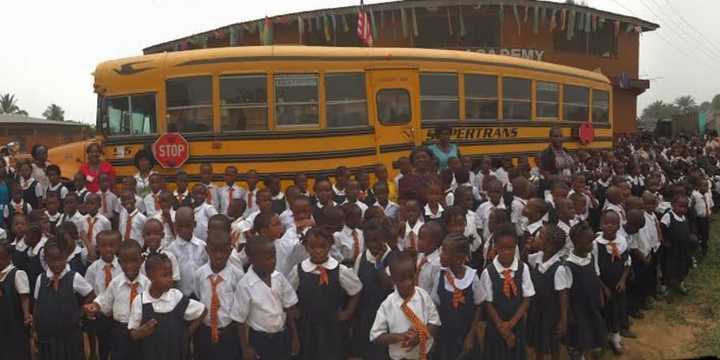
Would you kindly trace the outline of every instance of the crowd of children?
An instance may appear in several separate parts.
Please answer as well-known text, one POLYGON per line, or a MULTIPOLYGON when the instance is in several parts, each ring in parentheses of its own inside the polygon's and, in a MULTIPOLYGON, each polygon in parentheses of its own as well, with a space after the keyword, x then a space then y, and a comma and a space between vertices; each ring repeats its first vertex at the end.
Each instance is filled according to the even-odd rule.
POLYGON ((709 222, 720 192, 720 152, 698 138, 676 140, 672 144, 648 138, 619 139, 612 151, 577 151, 570 155, 568 171, 556 175, 531 165, 527 158, 448 158, 448 168, 424 178, 419 196, 404 196, 401 178, 412 173, 418 154, 433 156, 423 147, 397 162, 401 172, 392 180, 385 165, 376 165, 372 175, 338 166, 334 178, 309 177, 298 173, 283 192, 277 175, 263 177, 251 169, 241 180, 236 166, 222 168, 222 182, 215 183, 217 166, 201 164, 199 182, 191 184, 185 171, 164 175, 153 171, 153 157, 142 151, 136 158, 137 174, 116 181, 101 175, 99 192, 88 192, 81 173, 70 183, 61 183, 59 167, 50 164, 46 170, 50 186, 43 188, 32 176, 32 165, 20 161, 13 170, 0 158, 0 187, 7 187, 8 199, 0 199, 0 359, 31 359, 34 351, 42 360, 78 360, 90 353, 102 360, 145 359, 373 359, 492 359, 559 358, 564 351, 573 359, 592 359, 604 348, 623 354, 623 338, 634 337, 631 319, 638 319, 660 299, 670 302, 688 292, 684 278, 709 250, 709 222))

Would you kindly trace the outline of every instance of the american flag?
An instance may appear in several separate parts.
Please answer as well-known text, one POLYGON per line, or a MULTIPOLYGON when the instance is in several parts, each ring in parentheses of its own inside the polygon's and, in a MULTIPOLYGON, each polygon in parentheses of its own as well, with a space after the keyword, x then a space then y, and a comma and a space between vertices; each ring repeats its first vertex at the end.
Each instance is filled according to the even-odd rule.
POLYGON ((373 39, 370 22, 369 18, 367 13, 363 9, 362 2, 358 12, 358 18, 357 33, 360 39, 364 43, 368 46, 373 47, 373 39))

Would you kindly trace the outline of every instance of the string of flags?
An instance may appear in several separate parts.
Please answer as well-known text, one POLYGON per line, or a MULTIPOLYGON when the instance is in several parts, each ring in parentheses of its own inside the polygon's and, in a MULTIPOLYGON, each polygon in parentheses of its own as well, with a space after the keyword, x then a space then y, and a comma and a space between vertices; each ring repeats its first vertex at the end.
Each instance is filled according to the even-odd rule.
MULTIPOLYGON (((438 12, 438 6, 428 7, 404 4, 398 9, 373 9, 368 5, 350 12, 346 9, 336 12, 329 10, 311 15, 278 16, 240 24, 235 24, 228 27, 196 35, 176 42, 169 47, 175 51, 202 48, 207 48, 209 44, 228 44, 232 47, 254 42, 253 37, 262 45, 272 45, 274 41, 273 33, 276 27, 297 26, 297 40, 299 44, 304 44, 312 33, 314 38, 318 37, 327 43, 332 44, 340 33, 347 33, 354 29, 359 34, 359 26, 365 24, 368 28, 368 35, 377 40, 383 35, 393 39, 400 35, 404 38, 418 37, 421 30, 418 25, 418 9, 423 9, 435 16, 442 14, 446 15, 449 35, 467 36, 468 30, 466 24, 473 22, 465 16, 473 16, 472 12, 481 11, 490 6, 497 6, 497 15, 500 26, 504 25, 506 8, 511 7, 513 21, 519 35, 525 29, 531 29, 532 35, 538 35, 543 28, 550 32, 564 32, 567 39, 571 40, 579 33, 588 33, 604 31, 606 25, 611 26, 616 37, 622 32, 629 33, 642 33, 642 26, 607 18, 590 10, 574 6, 558 8, 558 4, 547 6, 540 2, 529 2, 525 4, 485 4, 479 1, 475 6, 450 5, 442 12, 438 12), (358 22, 362 13, 365 18, 358 22)), ((366 45, 370 45, 361 38, 366 45)))

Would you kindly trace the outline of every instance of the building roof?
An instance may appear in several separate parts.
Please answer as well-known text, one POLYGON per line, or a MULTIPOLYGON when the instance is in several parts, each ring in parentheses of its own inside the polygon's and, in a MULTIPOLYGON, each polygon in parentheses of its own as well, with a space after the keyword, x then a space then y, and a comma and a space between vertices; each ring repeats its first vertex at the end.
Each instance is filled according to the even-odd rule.
MULTIPOLYGON (((587 12, 612 21, 617 21, 639 27, 639 31, 643 32, 656 30, 660 25, 634 17, 600 10, 576 4, 534 0, 484 0, 480 3, 476 0, 457 0, 451 3, 444 0, 401 0, 372 4, 363 5, 365 9, 371 11, 381 11, 416 8, 422 7, 431 8, 466 5, 467 6, 484 6, 503 5, 507 7, 517 6, 540 6, 544 8, 560 10, 564 9, 587 12)), ((194 34, 147 47, 143 51, 144 55, 166 51, 176 44, 190 40, 199 36, 211 36, 219 31, 226 31, 230 28, 258 22, 261 18, 227 25, 201 33, 194 34)), ((273 20, 281 21, 300 16, 306 19, 314 17, 323 16, 333 13, 336 15, 353 14, 357 13, 358 5, 322 9, 278 15, 269 18, 273 20)))
POLYGON ((72 121, 60 121, 50 120, 19 115, 9 114, 0 114, 0 124, 18 124, 37 125, 41 125, 48 126, 46 125, 59 126, 73 126, 77 127, 84 126, 88 126, 88 124, 81 123, 72 121))

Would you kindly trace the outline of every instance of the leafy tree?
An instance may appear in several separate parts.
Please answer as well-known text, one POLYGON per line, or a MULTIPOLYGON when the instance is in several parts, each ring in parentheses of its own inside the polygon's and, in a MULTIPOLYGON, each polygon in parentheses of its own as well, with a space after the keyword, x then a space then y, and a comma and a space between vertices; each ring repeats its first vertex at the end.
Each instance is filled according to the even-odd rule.
POLYGON ((688 95, 689 96, 683 96, 679 97, 674 100, 674 105, 679 109, 681 113, 686 114, 692 113, 692 112, 696 111, 698 107, 696 102, 693 97, 688 95))
POLYGON ((55 104, 50 104, 42 114, 46 119, 51 120, 60 121, 64 121, 64 110, 59 106, 55 104))
POLYGON ((715 112, 720 112, 720 94, 718 94, 712 99, 711 104, 711 110, 715 112))
POLYGON ((28 114, 27 112, 19 108, 17 104, 17 99, 14 94, 5 94, 0 96, 0 114, 10 114, 27 116, 28 114))
POLYGON ((675 114, 679 112, 678 108, 672 104, 666 103, 660 100, 657 100, 646 107, 642 112, 641 119, 645 122, 652 122, 663 119, 670 119, 675 114))

